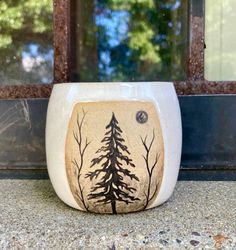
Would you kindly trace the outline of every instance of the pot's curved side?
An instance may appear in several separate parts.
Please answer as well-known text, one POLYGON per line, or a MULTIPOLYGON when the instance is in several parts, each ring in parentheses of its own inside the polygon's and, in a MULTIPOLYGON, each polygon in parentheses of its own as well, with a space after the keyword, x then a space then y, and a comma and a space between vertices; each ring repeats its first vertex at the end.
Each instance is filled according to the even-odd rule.
POLYGON ((161 187, 158 195, 156 199, 150 208, 160 205, 169 199, 173 192, 177 181, 180 165, 182 145, 182 129, 181 116, 178 98, 176 94, 175 89, 173 85, 169 85, 165 88, 161 88, 160 89, 158 85, 153 87, 153 96, 159 112, 159 116, 162 130, 164 145, 164 170, 161 187))
POLYGON ((76 104, 80 102, 133 101, 146 101, 154 103, 159 117, 163 137, 164 147, 164 171, 160 189, 156 198, 148 208, 154 207, 163 203, 170 197, 174 189, 177 179, 179 168, 181 149, 182 137, 180 113, 178 100, 172 83, 154 82, 150 82, 142 83, 70 83, 54 85, 48 108, 46 128, 46 146, 48 170, 51 181, 56 192, 60 199, 70 206, 81 210, 85 210, 76 201, 72 194, 69 184, 66 171, 65 154, 66 137, 73 110, 76 104))
POLYGON ((56 84, 53 89, 49 102, 48 107, 46 125, 46 146, 47 164, 48 172, 51 182, 56 193, 61 200, 68 205, 77 209, 81 209, 75 200, 71 192, 67 178, 65 166, 65 140, 70 116, 70 112, 73 107, 73 102, 67 101, 68 93, 68 88, 58 88, 56 84))

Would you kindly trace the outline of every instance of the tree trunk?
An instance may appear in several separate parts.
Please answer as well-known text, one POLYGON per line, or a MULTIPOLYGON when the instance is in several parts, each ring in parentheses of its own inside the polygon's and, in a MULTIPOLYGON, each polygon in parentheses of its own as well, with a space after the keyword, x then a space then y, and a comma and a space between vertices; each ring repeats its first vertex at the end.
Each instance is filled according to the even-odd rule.
POLYGON ((117 214, 116 207, 116 201, 112 201, 111 204, 112 208, 112 212, 113 214, 117 214))

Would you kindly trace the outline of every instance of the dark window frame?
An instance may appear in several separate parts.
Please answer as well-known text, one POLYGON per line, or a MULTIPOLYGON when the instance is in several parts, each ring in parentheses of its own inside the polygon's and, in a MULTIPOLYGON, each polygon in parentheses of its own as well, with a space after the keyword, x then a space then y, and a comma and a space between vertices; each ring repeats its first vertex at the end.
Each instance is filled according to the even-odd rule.
MULTIPOLYGON (((204 78, 204 10, 205 0, 189 0, 189 45, 187 59, 187 77, 186 81, 175 81, 174 83, 178 95, 219 94, 236 94, 236 81, 209 81, 204 78)), ((73 57, 71 33, 73 33, 73 8, 71 0, 53 0, 53 5, 54 11, 53 11, 54 55, 54 79, 53 83, 57 83, 70 82, 72 78, 70 70, 73 61, 73 57)), ((8 86, 0 86, 0 99, 36 98, 49 98, 53 84, 44 85, 46 84, 28 84, 30 85, 8 86)))
MULTIPOLYGON (((180 174, 179 179, 184 180, 236 180, 236 127, 234 126, 236 119, 234 115, 236 110, 236 95, 216 95, 219 94, 236 94, 236 81, 232 82, 213 82, 204 80, 204 0, 189 0, 189 15, 189 44, 187 60, 187 81, 175 82, 176 91, 179 96, 183 125, 183 148, 180 174)), ((0 101, 3 114, 9 108, 14 107, 14 114, 20 115, 21 120, 9 129, 2 137, 2 153, 8 145, 8 151, 1 156, 0 169, 0 178, 48 178, 46 167, 46 160, 44 138, 47 106, 53 84, 44 85, 42 84, 7 86, 0 86, 0 101), (27 113, 30 117, 30 121, 24 122, 25 114, 19 107, 23 104, 27 106, 27 113), (36 150, 32 152, 29 148, 34 147, 37 141, 37 146, 36 150), (13 145, 9 140, 14 136, 15 140, 13 145)), ((70 69, 74 59, 73 46, 71 42, 71 34, 73 34, 73 17, 75 9, 73 9, 72 0, 54 0, 54 10, 53 14, 54 18, 54 83, 70 82, 71 78, 71 74, 70 69)))
POLYGON ((175 82, 176 92, 177 90, 178 95, 205 95, 228 94, 236 94, 236 81, 209 81, 204 78, 204 51, 205 41, 204 43, 205 35, 205 0, 190 0, 189 13, 189 50, 187 60, 187 80, 180 82, 175 82))

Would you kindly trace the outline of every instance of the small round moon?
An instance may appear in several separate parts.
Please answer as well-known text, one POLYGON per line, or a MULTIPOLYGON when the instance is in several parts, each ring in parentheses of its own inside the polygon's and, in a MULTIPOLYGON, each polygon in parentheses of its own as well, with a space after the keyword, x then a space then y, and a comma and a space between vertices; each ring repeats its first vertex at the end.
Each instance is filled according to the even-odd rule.
POLYGON ((146 111, 142 110, 141 110, 137 112, 136 115, 136 119, 138 123, 142 124, 147 122, 148 120, 148 115, 146 111))

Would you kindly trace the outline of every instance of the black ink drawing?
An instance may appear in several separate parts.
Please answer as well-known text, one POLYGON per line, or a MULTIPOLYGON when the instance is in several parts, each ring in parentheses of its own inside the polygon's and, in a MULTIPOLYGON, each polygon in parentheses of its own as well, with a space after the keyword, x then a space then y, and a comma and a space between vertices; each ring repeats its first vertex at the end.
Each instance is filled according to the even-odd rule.
POLYGON ((83 143, 82 132, 82 128, 84 120, 86 116, 86 112, 83 110, 82 109, 83 113, 81 120, 80 119, 79 114, 77 114, 77 126, 78 132, 73 131, 73 136, 78 146, 78 151, 80 159, 79 165, 76 159, 72 160, 72 164, 74 165, 75 169, 75 175, 76 173, 78 187, 76 191, 76 195, 77 197, 83 205, 85 210, 88 211, 89 209, 85 202, 84 192, 84 188, 81 185, 80 176, 81 178, 81 171, 83 167, 84 163, 84 155, 87 148, 90 143, 86 137, 85 142, 86 143, 83 143))
POLYGON ((96 203, 101 204, 111 204, 111 209, 113 214, 117 214, 117 202, 122 202, 126 204, 132 203, 141 200, 134 195, 136 189, 127 183, 125 182, 124 178, 127 177, 131 180, 139 181, 138 177, 125 167, 124 169, 124 165, 129 166, 134 168, 135 166, 132 162, 132 160, 126 155, 130 155, 127 146, 124 145, 125 140, 121 137, 122 131, 118 125, 118 122, 113 112, 110 123, 106 127, 107 133, 106 131, 105 136, 101 142, 105 144, 95 152, 101 155, 91 161, 92 165, 89 167, 93 168, 96 164, 100 167, 86 174, 85 178, 90 178, 90 180, 97 179, 99 178, 99 181, 91 188, 91 192, 88 196, 88 200, 94 199, 96 203))
POLYGON ((148 110, 151 109, 145 106, 140 107, 138 103, 137 107, 131 105, 129 109, 121 112, 120 106, 114 107, 110 104, 102 104, 99 110, 96 105, 89 103, 77 105, 72 114, 68 129, 67 137, 65 146, 66 150, 65 158, 66 162, 66 168, 69 185, 74 198, 81 210, 100 213, 124 213, 144 210, 152 207, 158 194, 160 187, 163 174, 163 151, 164 153, 163 143, 157 117, 151 116, 155 113, 148 110), (149 128, 152 123, 153 130, 149 128))
POLYGON ((150 156, 152 148, 155 138, 155 133, 153 129, 153 134, 150 142, 148 145, 147 138, 148 136, 146 135, 144 139, 141 136, 141 140, 143 145, 145 149, 145 155, 143 155, 144 160, 148 175, 148 180, 147 193, 145 192, 146 201, 143 210, 145 210, 153 199, 157 194, 158 191, 159 181, 156 182, 154 191, 153 191, 151 195, 152 181, 152 179, 154 170, 157 166, 160 157, 160 153, 156 153, 154 162, 151 165, 150 162, 150 156))

